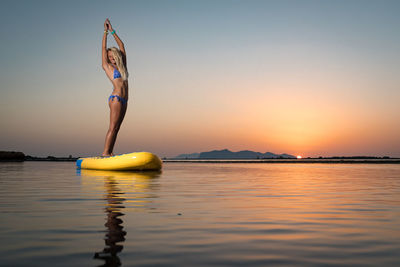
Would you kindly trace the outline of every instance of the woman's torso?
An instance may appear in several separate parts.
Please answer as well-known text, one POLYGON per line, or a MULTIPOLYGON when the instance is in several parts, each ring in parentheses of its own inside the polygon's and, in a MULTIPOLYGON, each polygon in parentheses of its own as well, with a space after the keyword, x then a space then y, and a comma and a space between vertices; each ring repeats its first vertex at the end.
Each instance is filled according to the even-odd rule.
POLYGON ((124 81, 118 74, 120 74, 113 65, 113 71, 111 77, 109 77, 113 85, 113 89, 112 94, 115 95, 119 95, 119 96, 124 98, 124 99, 128 100, 128 80, 124 81))

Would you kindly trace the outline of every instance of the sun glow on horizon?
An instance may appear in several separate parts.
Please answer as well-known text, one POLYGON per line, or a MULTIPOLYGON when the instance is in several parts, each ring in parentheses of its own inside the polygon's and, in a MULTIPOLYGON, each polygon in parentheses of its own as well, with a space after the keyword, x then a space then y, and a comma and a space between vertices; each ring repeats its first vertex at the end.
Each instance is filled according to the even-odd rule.
POLYGON ((302 156, 298 155, 297 158, 298 159, 302 159, 302 156))

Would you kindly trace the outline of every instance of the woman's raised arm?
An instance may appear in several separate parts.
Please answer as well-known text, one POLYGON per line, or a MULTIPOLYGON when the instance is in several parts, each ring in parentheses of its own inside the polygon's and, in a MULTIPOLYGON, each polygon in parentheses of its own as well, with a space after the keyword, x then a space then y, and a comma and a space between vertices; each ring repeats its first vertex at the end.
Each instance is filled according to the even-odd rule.
POLYGON ((105 71, 108 66, 107 55, 107 35, 108 33, 107 28, 108 30, 107 21, 109 19, 107 19, 104 24, 104 32, 102 42, 102 67, 105 71))
POLYGON ((123 43, 115 31, 112 27, 110 22, 107 18, 106 23, 108 23, 108 29, 112 32, 110 33, 114 36, 116 43, 117 43, 122 54, 123 62, 124 60, 124 64, 126 67, 126 53, 125 48, 123 43))

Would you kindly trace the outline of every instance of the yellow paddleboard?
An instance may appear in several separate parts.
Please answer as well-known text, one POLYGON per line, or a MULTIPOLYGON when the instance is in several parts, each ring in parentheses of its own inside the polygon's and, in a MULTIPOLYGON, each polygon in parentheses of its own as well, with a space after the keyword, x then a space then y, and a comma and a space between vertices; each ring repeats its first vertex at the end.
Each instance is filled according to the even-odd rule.
POLYGON ((147 152, 137 152, 133 153, 119 155, 108 157, 99 157, 79 158, 76 162, 76 167, 83 169, 106 170, 131 171, 154 170, 160 170, 162 167, 162 163, 161 159, 157 156, 151 153, 147 152))

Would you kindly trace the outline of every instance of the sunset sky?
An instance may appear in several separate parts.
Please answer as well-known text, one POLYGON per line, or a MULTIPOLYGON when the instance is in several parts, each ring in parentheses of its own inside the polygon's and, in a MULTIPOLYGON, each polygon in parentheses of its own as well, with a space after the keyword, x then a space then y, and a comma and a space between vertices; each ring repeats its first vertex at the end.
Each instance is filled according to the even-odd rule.
MULTIPOLYGON (((0 76, 0 150, 13 150, 36 156, 87 156, 98 155, 102 152, 109 119, 108 97, 112 91, 112 86, 101 67, 101 43, 104 19, 108 18, 126 46, 129 76, 130 96, 127 113, 119 134, 115 148, 117 154, 138 151, 150 151, 162 157, 227 148, 234 151, 247 149, 260 152, 287 153, 304 157, 368 155, 400 157, 400 1, 339 1, 236 1, 232 0, 204 1, 2 1, 1 9, 0 76)), ((109 46, 117 46, 110 34, 108 40, 109 46)))

